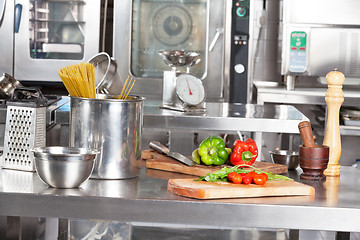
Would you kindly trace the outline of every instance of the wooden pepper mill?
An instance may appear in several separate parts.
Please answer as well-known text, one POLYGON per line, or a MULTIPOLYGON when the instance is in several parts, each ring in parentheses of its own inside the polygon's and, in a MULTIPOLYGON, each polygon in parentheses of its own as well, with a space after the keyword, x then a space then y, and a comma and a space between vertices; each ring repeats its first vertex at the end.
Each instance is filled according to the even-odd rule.
POLYGON ((342 90, 342 86, 345 80, 344 74, 340 72, 335 69, 335 70, 328 73, 326 77, 326 80, 328 84, 328 89, 325 96, 325 100, 327 104, 327 119, 324 140, 323 145, 328 146, 330 150, 329 155, 329 162, 327 168, 323 173, 327 176, 340 176, 340 165, 338 164, 341 154, 341 143, 339 121, 339 116, 340 108, 344 100, 344 94, 342 90))

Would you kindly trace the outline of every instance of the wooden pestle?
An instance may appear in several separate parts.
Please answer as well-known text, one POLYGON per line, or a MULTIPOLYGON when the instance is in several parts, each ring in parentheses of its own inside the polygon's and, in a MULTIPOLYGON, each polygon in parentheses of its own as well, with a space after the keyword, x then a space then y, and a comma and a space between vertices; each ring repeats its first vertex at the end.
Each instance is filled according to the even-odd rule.
POLYGON ((305 147, 315 147, 315 144, 313 135, 310 122, 308 121, 301 121, 298 126, 301 137, 305 147))

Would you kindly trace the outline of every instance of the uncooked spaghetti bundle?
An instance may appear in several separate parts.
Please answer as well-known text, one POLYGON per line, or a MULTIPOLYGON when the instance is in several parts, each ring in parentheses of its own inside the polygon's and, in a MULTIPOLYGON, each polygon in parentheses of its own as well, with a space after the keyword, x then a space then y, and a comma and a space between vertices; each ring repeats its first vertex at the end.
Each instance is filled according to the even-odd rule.
POLYGON ((70 96, 88 98, 97 98, 98 93, 96 91, 96 83, 95 66, 90 63, 81 63, 76 65, 72 65, 62 68, 58 72, 58 74, 62 80, 70 96))

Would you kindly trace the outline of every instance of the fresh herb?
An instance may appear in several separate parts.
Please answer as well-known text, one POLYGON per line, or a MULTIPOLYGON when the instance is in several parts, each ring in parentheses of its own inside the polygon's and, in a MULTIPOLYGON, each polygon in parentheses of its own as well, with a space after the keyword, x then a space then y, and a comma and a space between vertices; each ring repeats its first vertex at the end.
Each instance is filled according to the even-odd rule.
POLYGON ((294 180, 292 179, 282 175, 275 174, 271 172, 266 172, 252 166, 246 165, 238 165, 230 168, 226 167, 224 167, 219 170, 212 173, 209 173, 204 176, 198 178, 197 181, 220 182, 218 181, 226 182, 228 174, 232 172, 241 173, 247 173, 253 171, 257 173, 264 173, 268 175, 268 180, 294 180), (246 171, 243 167, 252 168, 250 169, 246 169, 246 171))

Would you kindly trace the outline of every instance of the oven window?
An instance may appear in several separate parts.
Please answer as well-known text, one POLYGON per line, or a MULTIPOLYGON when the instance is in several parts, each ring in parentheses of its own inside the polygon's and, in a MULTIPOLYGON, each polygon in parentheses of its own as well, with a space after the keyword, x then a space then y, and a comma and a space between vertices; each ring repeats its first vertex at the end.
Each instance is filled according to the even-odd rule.
MULTIPOLYGON (((148 0, 134 0, 133 4, 132 23, 131 56, 131 71, 134 76, 148 78, 162 78, 164 72, 172 69, 164 63, 161 56, 157 53, 161 50, 173 50, 194 51, 199 53, 201 61, 190 69, 190 73, 200 78, 206 77, 206 55, 207 49, 206 45, 208 14, 208 0, 148 0)), ((186 71, 186 69, 176 69, 179 71, 186 71)))
POLYGON ((70 59, 79 60, 83 58, 84 52, 84 30, 85 32, 84 11, 85 1, 80 0, 76 1, 39 1, 30 0, 29 10, 30 52, 31 58, 40 59, 70 59))

